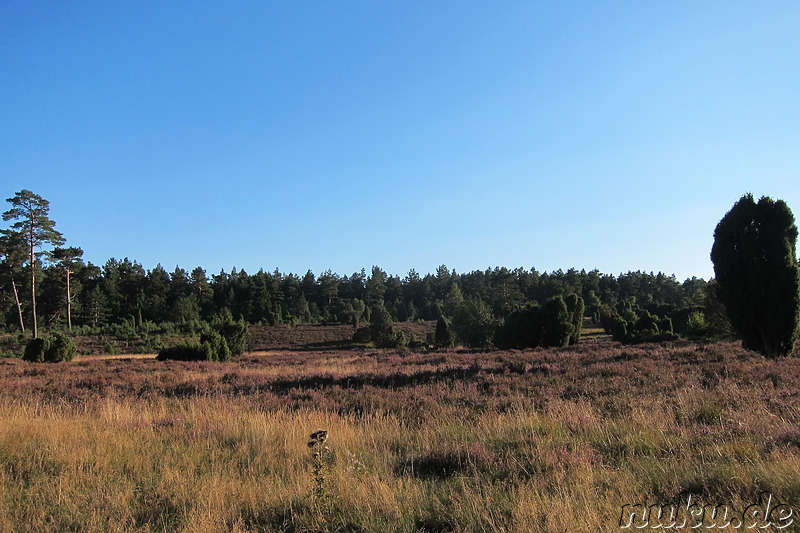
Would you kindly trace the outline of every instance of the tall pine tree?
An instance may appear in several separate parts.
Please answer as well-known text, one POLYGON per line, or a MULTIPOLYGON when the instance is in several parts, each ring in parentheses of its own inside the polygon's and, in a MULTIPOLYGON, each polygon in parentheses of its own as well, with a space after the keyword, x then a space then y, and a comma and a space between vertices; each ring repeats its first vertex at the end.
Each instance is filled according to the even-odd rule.
POLYGON ((49 202, 40 196, 27 189, 23 189, 7 200, 13 207, 3 214, 3 221, 15 220, 12 229, 20 234, 28 250, 28 264, 30 271, 31 311, 33 338, 38 337, 38 328, 36 312, 36 278, 37 262, 43 252, 37 250, 45 245, 60 246, 65 242, 62 234, 55 229, 55 222, 49 218, 49 202))
POLYGON ((83 262, 82 260, 83 252, 82 248, 72 247, 66 248, 57 248, 53 250, 53 258, 58 262, 59 266, 64 272, 66 284, 66 298, 67 320, 68 329, 72 331, 72 307, 73 297, 71 287, 71 275, 77 272, 78 269, 83 267, 83 262))

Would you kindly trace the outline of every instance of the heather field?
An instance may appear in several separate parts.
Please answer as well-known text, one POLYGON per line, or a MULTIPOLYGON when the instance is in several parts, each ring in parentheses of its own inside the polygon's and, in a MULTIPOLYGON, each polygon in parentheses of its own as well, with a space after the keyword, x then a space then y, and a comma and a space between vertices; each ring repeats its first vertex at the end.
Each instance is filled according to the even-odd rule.
MULTIPOLYGON (((362 349, 271 350, 249 353, 228 364, 164 362, 141 358, 91 359, 55 364, 30 364, 17 359, 0 359, 0 531, 240 531, 455 532, 466 531, 597 532, 620 531, 621 508, 626 504, 670 502, 689 494, 702 505, 724 504, 741 511, 770 493, 774 502, 800 506, 800 366, 795 358, 769 360, 728 343, 624 346, 599 338, 565 349, 477 352, 463 351, 415 352, 362 349), (328 431, 327 440, 309 448, 309 435, 320 428, 328 431)), ((798 530, 796 521, 783 531, 798 530)))

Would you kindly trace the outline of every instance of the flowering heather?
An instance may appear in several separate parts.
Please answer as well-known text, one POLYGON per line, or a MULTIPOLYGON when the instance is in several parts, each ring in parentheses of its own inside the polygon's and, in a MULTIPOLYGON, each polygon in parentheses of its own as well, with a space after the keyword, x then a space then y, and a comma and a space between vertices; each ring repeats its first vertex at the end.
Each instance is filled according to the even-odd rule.
POLYGON ((614 531, 623 505, 669 501, 687 492, 706 503, 724 502, 742 509, 765 492, 796 507, 800 504, 800 368, 795 358, 768 360, 731 343, 626 346, 592 340, 567 348, 546 350, 406 352, 371 350, 276 351, 246 354, 227 364, 126 359, 77 359, 71 363, 35 364, 0 358, 0 530, 5 531, 403 531, 614 531), (321 470, 306 444, 320 441, 319 427, 336 436, 324 469, 325 506, 314 501, 321 470))

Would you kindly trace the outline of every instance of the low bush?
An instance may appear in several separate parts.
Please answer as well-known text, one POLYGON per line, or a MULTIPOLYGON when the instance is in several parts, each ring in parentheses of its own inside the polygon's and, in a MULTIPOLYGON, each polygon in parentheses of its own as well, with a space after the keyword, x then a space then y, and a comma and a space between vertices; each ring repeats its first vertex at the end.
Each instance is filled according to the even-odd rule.
POLYGON ((381 305, 374 308, 371 313, 370 325, 367 327, 358 328, 353 336, 353 340, 357 342, 370 342, 375 346, 381 348, 401 348, 406 347, 408 343, 408 339, 404 333, 396 329, 391 316, 385 308, 381 305))
POLYGON ((234 320, 230 312, 227 308, 212 320, 210 329, 224 337, 231 356, 237 356, 245 352, 248 331, 248 327, 243 318, 240 317, 239 321, 234 320))
POLYGON ((611 334, 613 339, 624 344, 635 344, 647 342, 660 342, 676 340, 678 336, 674 333, 672 320, 668 317, 660 317, 630 302, 622 302, 615 309, 606 311, 602 317, 602 324, 607 333, 611 334))
POLYGON ((30 362, 44 362, 46 353, 49 348, 49 338, 47 337, 33 338, 25 347, 23 359, 30 362))
POLYGON ((231 360, 232 353, 228 346, 225 338, 220 334, 215 331, 202 335, 199 343, 186 343, 162 349, 157 356, 157 360, 199 361, 226 362, 231 360))
POLYGON ((161 349, 157 357, 158 360, 204 361, 225 362, 230 361, 233 356, 241 355, 245 350, 248 331, 247 325, 242 318, 234 320, 229 310, 225 308, 221 313, 214 317, 210 324, 202 323, 195 321, 186 323, 192 330, 201 332, 200 342, 188 342, 177 346, 161 349))
POLYGON ((504 324, 498 328, 495 337, 495 343, 502 348, 562 347, 576 344, 580 338, 582 326, 582 317, 585 309, 583 299, 579 296, 573 294, 568 296, 566 300, 560 296, 556 296, 547 301, 545 305, 541 307, 534 303, 517 310, 510 314, 504 324))
POLYGON ((30 341, 25 348, 24 352, 23 359, 30 362, 52 362, 71 361, 77 354, 77 348, 72 339, 62 333, 58 333, 51 337, 45 337, 35 338, 30 341))
POLYGON ((215 331, 210 331, 210 332, 202 335, 200 341, 201 345, 207 353, 210 351, 210 360, 208 354, 206 356, 206 360, 209 360, 221 362, 226 362, 231 360, 233 354, 228 345, 227 340, 223 335, 215 331))
POLYGON ((207 353, 203 349, 201 344, 193 343, 185 343, 179 345, 165 348, 160 351, 157 357, 157 360, 162 361, 166 360, 187 361, 200 361, 207 360, 207 353))
POLYGON ((409 348, 414 350, 425 349, 429 346, 426 340, 418 336, 413 333, 409 333, 406 337, 406 346, 409 348))
POLYGON ((370 342, 371 337, 370 330, 369 326, 363 326, 358 328, 353 335, 352 340, 357 343, 361 343, 365 344, 370 342))

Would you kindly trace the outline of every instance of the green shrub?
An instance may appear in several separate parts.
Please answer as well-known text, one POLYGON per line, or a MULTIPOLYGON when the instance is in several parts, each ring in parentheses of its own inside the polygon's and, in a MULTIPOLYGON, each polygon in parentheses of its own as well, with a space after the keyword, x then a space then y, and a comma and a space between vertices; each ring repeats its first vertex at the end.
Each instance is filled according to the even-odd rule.
POLYGON ((396 330, 391 316, 384 306, 380 305, 374 308, 371 314, 369 330, 369 336, 370 340, 376 347, 385 348, 401 348, 406 346, 407 340, 403 332, 396 330))
POLYGON ((214 319, 211 324, 212 329, 221 335, 225 340, 232 356, 237 356, 245 352, 248 329, 247 325, 241 316, 238 322, 234 320, 230 311, 226 308, 218 315, 214 319))
POLYGON ((498 347, 506 349, 511 348, 516 348, 520 349, 536 347, 540 345, 542 330, 542 314, 538 305, 535 302, 513 312, 507 317, 503 326, 498 328, 495 341, 498 347))
POLYGON ((160 351, 157 357, 157 360, 162 361, 166 360, 187 361, 198 361, 207 360, 208 354, 208 350, 205 350, 200 344, 192 343, 185 343, 179 345, 165 348, 160 351))
POLYGON ((562 296, 558 295, 553 297, 544 305, 542 318, 543 330, 541 341, 541 346, 546 347, 563 347, 568 345, 574 329, 572 313, 569 310, 562 296))
POLYGON ((29 362, 45 362, 46 353, 49 348, 50 341, 49 337, 33 338, 25 347, 23 359, 29 362))
POLYGON ((209 360, 221 362, 225 362, 230 361, 232 357, 232 353, 227 343, 226 338, 216 331, 212 331, 202 335, 200 339, 201 346, 208 346, 207 351, 210 351, 211 355, 209 360))
POLYGON ((565 302, 572 318, 572 330, 568 340, 568 344, 571 345, 577 344, 581 336, 585 306, 583 298, 575 294, 571 294, 566 298, 565 302))
POLYGON ((496 322, 491 310, 487 304, 478 298, 465 298, 458 306, 453 316, 452 327, 457 337, 465 346, 470 347, 482 348, 491 346, 496 328, 496 322))
POLYGON ((611 334, 613 339, 623 343, 628 338, 627 321, 618 315, 613 315, 610 319, 610 326, 608 332, 611 334))
POLYGON ((454 338, 451 326, 451 321, 442 315, 437 321, 434 338, 435 346, 439 348, 448 348, 454 346, 454 338))
POLYGON ((52 339, 51 337, 50 346, 46 353, 45 357, 48 362, 54 362, 69 361, 73 360, 77 353, 77 347, 71 338, 58 332, 52 339))
POLYGON ((711 254, 718 290, 718 297, 723 304, 731 324, 741 337, 743 347, 771 358, 790 355, 800 334, 800 270, 798 266, 796 245, 798 232, 792 211, 784 201, 763 197, 756 202, 752 194, 748 193, 741 198, 720 221, 715 230, 711 254))
POLYGON ((44 337, 32 339, 27 345, 25 349, 23 359, 30 362, 52 362, 71 361, 77 354, 77 349, 75 343, 68 336, 58 333, 51 337, 44 337))
POLYGON ((199 361, 226 362, 231 360, 232 353, 228 346, 225 338, 220 334, 215 331, 210 332, 202 335, 199 343, 194 342, 186 343, 175 346, 162 349, 157 356, 157 360, 199 361))
POLYGON ((119 348, 115 340, 109 339, 102 335, 100 339, 104 352, 111 355, 118 354, 119 352, 119 348))
POLYGON ((354 334, 352 338, 353 341, 359 343, 363 343, 365 344, 370 342, 371 340, 370 328, 367 326, 363 326, 358 328, 354 334))
POLYGON ((118 337, 123 340, 130 341, 135 340, 139 338, 139 332, 137 329, 135 320, 131 317, 127 319, 123 319, 121 323, 116 323, 108 324, 102 327, 102 334, 111 335, 118 337))
POLYGON ((603 325, 607 333, 611 334, 613 339, 624 344, 634 344, 646 342, 659 342, 675 340, 678 336, 674 333, 672 320, 668 317, 660 317, 649 312, 630 302, 625 302, 619 304, 613 312, 604 318, 603 325))
POLYGON ((613 327, 615 311, 612 308, 606 305, 601 305, 598 309, 596 313, 598 318, 594 321, 599 323, 606 332, 610 334, 613 327))
POLYGON ((691 336, 695 338, 702 338, 707 335, 708 327, 705 315, 702 311, 695 311, 688 315, 688 329, 691 336))
POLYGON ((426 340, 419 337, 413 333, 409 333, 411 334, 407 338, 407 347, 413 349, 424 349, 428 347, 426 340))
POLYGON ((147 338, 145 346, 146 353, 159 352, 165 347, 162 336, 157 334, 156 336, 147 338))

